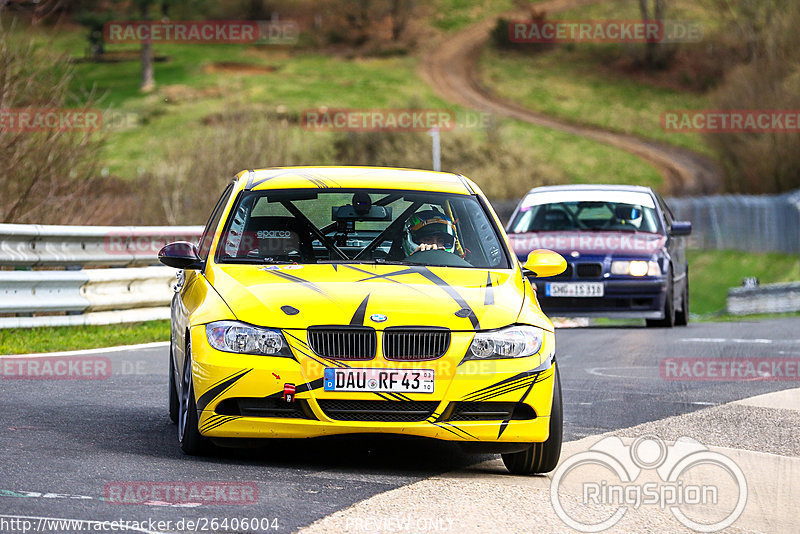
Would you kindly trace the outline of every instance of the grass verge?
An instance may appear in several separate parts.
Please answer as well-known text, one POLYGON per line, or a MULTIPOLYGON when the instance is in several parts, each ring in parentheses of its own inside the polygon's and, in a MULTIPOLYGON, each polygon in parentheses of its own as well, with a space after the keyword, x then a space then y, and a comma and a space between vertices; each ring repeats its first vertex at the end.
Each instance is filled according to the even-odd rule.
MULTIPOLYGON (((159 44, 155 53, 167 60, 155 63, 156 91, 147 95, 139 93, 139 64, 136 60, 113 63, 76 63, 73 88, 77 94, 92 88, 105 95, 103 104, 131 120, 108 132, 103 158, 104 173, 132 182, 144 174, 156 172, 170 161, 170 147, 195 146, 204 132, 218 127, 212 119, 235 110, 248 110, 240 115, 243 122, 255 115, 282 113, 296 117, 306 109, 319 107, 368 109, 413 107, 454 110, 461 117, 469 112, 442 101, 418 76, 419 59, 413 56, 352 58, 326 56, 313 51, 224 44, 185 45, 159 44)), ((603 144, 527 124, 499 119, 501 134, 493 136, 487 127, 470 127, 467 135, 496 152, 526 153, 536 164, 536 170, 525 164, 509 173, 501 163, 488 161, 473 178, 488 191, 497 191, 508 198, 517 198, 532 187, 544 183, 595 182, 627 183, 658 186, 662 178, 646 162, 603 144)), ((298 135, 303 145, 317 148, 306 152, 303 164, 337 164, 333 149, 334 133, 307 131, 292 123, 287 127, 298 135)), ((85 40, 82 30, 63 28, 56 31, 38 28, 30 31, 42 46, 78 57, 83 55, 85 40)), ((442 132, 442 151, 452 151, 460 141, 448 132, 442 132)), ((135 52, 137 47, 118 45, 108 47, 109 53, 135 52)), ((230 175, 245 165, 232 161, 230 175)), ((457 172, 469 172, 463 165, 445 169, 457 172)))
POLYGON ((744 277, 757 277, 761 284, 788 282, 800 280, 800 260, 797 256, 774 253, 757 254, 738 251, 705 251, 689 250, 687 254, 689 265, 691 313, 700 315, 721 314, 725 311, 728 288, 740 286, 744 277))
POLYGON ((0 329, 0 355, 38 353, 99 348, 162 341, 168 341, 170 337, 170 322, 167 320, 114 325, 15 329, 0 329))

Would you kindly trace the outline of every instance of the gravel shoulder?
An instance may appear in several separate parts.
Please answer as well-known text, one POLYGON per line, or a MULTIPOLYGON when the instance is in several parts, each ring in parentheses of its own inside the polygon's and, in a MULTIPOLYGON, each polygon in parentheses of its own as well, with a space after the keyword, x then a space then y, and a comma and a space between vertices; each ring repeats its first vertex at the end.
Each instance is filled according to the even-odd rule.
MULTIPOLYGON (((701 449, 732 461, 744 475, 746 503, 740 516, 723 532, 798 532, 800 521, 796 515, 796 504, 800 498, 800 442, 796 433, 800 419, 800 388, 760 396, 636 426, 609 434, 597 435, 566 443, 562 451, 562 463, 594 447, 605 438, 617 435, 625 446, 636 447, 636 438, 656 436, 672 447, 675 440, 685 436, 698 441, 701 449), (764 407, 765 403, 789 408, 764 407)), ((343 532, 414 532, 425 531, 474 532, 493 531, 522 532, 564 532, 570 530, 556 510, 551 489, 553 475, 522 477, 508 475, 498 458, 383 493, 328 516, 303 529, 302 533, 343 532)), ((578 522, 595 523, 607 518, 615 509, 585 501, 586 480, 610 480, 608 470, 593 466, 571 480, 565 475, 557 491, 559 506, 578 522)), ((710 467, 680 479, 683 483, 717 487, 720 497, 718 503, 682 508, 691 519, 708 524, 723 520, 735 507, 739 482, 717 469, 710 467)), ((621 519, 605 532, 692 532, 673 515, 669 508, 644 504, 639 507, 630 506, 621 519)), ((653 470, 643 469, 633 481, 638 484, 653 482, 664 485, 653 470)))

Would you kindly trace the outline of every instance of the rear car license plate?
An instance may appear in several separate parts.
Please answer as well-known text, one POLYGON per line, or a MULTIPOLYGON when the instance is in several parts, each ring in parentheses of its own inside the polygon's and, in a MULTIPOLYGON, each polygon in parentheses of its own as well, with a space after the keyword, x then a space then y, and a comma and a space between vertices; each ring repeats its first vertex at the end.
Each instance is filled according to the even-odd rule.
POLYGON ((434 370, 426 369, 390 369, 368 368, 326 368, 324 374, 324 390, 342 392, 389 392, 412 393, 434 393, 434 370))
POLYGON ((593 282, 595 283, 547 283, 545 287, 545 295, 549 297, 602 297, 604 294, 604 287, 603 283, 593 282))

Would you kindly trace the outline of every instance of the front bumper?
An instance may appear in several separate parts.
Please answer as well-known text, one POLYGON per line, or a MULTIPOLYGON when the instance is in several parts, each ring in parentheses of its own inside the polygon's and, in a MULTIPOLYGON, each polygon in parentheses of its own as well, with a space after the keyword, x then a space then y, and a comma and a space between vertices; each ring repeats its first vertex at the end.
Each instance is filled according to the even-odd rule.
MULTIPOLYGON (((284 330, 296 359, 234 354, 217 351, 207 343, 205 326, 191 328, 192 346, 192 370, 197 404, 200 434, 212 438, 309 438, 341 434, 372 433, 399 434, 462 442, 529 443, 545 441, 548 437, 555 368, 549 356, 541 367, 531 369, 531 362, 538 362, 537 358, 461 362, 474 334, 453 331, 449 351, 438 360, 417 362, 391 362, 384 360, 378 346, 378 355, 372 360, 339 363, 316 356, 308 347, 305 330, 284 330), (415 393, 329 392, 323 389, 322 377, 326 367, 432 369, 436 372, 434 392, 429 394, 415 393), (348 406, 376 406, 376 412, 388 412, 377 420, 342 420, 348 406), (295 385, 296 399, 294 403, 285 403, 282 398, 286 383, 295 385), (346 407, 334 413, 332 406, 346 407), (411 418, 404 412, 415 412, 411 418)), ((542 354, 554 355, 554 335, 547 333, 542 354)))
POLYGON ((590 317, 595 316, 625 318, 663 319, 667 287, 666 278, 645 278, 640 280, 626 279, 607 279, 603 280, 591 279, 577 279, 565 281, 570 283, 591 282, 603 282, 605 294, 601 297, 546 297, 545 286, 549 281, 531 279, 537 290, 537 299, 543 311, 550 316, 571 316, 590 317))

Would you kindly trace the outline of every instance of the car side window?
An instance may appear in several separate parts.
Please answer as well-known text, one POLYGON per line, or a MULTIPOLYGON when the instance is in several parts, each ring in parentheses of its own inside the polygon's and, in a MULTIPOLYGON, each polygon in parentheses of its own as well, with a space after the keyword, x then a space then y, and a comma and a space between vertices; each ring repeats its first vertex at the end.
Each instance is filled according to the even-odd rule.
POLYGON ((671 211, 669 207, 660 195, 656 194, 655 196, 658 204, 664 216, 668 229, 672 227, 672 224, 674 220, 674 216, 671 211))
POLYGON ((230 196, 233 189, 233 185, 231 182, 225 190, 219 200, 206 225, 199 244, 198 254, 201 260, 205 261, 208 257, 215 231, 218 226, 225 206, 230 196))

